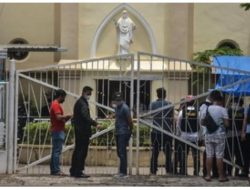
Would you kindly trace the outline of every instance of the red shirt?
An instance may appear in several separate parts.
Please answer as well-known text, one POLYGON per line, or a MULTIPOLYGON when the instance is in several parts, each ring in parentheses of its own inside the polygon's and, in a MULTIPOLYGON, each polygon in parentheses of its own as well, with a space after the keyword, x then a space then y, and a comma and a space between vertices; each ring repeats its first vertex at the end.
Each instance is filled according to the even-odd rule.
POLYGON ((65 125, 65 123, 62 119, 61 121, 56 118, 57 113, 58 114, 63 115, 63 110, 58 101, 56 100, 55 100, 51 103, 50 112, 51 127, 51 131, 57 132, 60 131, 64 131, 65 125))

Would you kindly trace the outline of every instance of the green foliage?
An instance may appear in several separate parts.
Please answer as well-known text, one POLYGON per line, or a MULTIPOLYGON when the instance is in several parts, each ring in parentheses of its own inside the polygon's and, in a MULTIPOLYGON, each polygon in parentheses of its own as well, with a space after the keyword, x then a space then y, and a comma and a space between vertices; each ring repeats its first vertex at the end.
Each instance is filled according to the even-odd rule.
POLYGON ((193 61, 201 62, 205 63, 210 64, 211 61, 210 60, 213 56, 224 55, 235 56, 239 56, 243 55, 242 50, 240 49, 233 49, 229 47, 220 47, 222 48, 218 48, 211 50, 206 50, 202 52, 200 52, 194 53, 193 61))
MULTIPOLYGON (((48 122, 31 122, 27 124, 24 129, 24 143, 33 144, 51 144, 51 138, 50 127, 50 123, 48 122)), ((71 125, 66 125, 65 128, 65 133, 69 135, 66 144, 72 144, 74 135, 74 132, 71 125)))
POLYGON ((250 8, 250 3, 244 3, 240 4, 240 7, 244 9, 246 11, 248 11, 250 8))
MULTIPOLYGON (((22 143, 31 144, 35 144, 39 145, 47 144, 51 144, 50 122, 32 122, 28 124, 27 124, 24 129, 24 142, 22 143)), ((115 144, 115 137, 114 130, 111 130, 111 131, 96 138, 91 141, 91 145, 107 146, 114 146, 115 144)), ((149 146, 150 144, 150 128, 146 126, 141 124, 139 129, 140 131, 140 146, 149 146)), ((67 138, 66 140, 66 144, 73 144, 74 142, 74 130, 72 126, 70 125, 66 125, 65 128, 65 133, 67 138)), ((105 120, 100 122, 100 127, 101 125, 100 131, 107 129, 109 127, 114 126, 114 121, 109 120, 105 120)), ((133 129, 133 145, 137 144, 136 143, 136 124, 133 129)), ((95 134, 97 131, 96 127, 92 127, 92 134, 95 134)))

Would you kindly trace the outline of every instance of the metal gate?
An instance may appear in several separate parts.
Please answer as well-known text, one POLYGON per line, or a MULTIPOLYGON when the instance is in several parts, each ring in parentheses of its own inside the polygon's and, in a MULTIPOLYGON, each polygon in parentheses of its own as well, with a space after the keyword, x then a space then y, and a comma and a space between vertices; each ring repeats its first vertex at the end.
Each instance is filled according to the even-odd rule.
MULTIPOLYGON (((116 56, 48 66, 34 69, 22 70, 17 71, 16 88, 18 92, 16 104, 18 111, 16 122, 18 130, 17 170, 20 172, 31 173, 48 174, 51 148, 49 125, 48 109, 55 89, 62 88, 67 92, 66 100, 63 106, 65 113, 72 113, 72 109, 76 100, 80 95, 83 86, 88 85, 94 88, 94 94, 90 102, 91 115, 99 121, 103 127, 100 131, 93 130, 93 135, 91 138, 91 143, 86 165, 86 173, 103 174, 112 174, 117 173, 117 167, 119 163, 116 153, 114 135, 114 119, 109 118, 110 113, 114 111, 111 107, 111 97, 115 91, 121 91, 125 98, 126 103, 130 106, 134 121, 134 128, 133 137, 130 142, 129 150, 129 174, 150 174, 151 146, 151 136, 150 132, 153 128, 161 133, 173 138, 169 154, 172 161, 173 169, 173 174, 176 174, 175 168, 177 161, 177 151, 176 142, 182 142, 187 146, 193 147, 201 157, 205 146, 199 146, 183 139, 176 135, 175 125, 175 119, 178 114, 178 109, 181 104, 185 104, 187 100, 180 100, 190 94, 194 95, 195 104, 198 108, 199 104, 204 101, 210 90, 215 88, 215 85, 219 79, 215 71, 220 69, 240 75, 244 74, 249 77, 243 80, 233 79, 230 85, 221 87, 220 90, 226 89, 234 86, 238 84, 245 84, 250 82, 250 72, 248 72, 213 66, 205 64, 182 60, 175 59, 164 56, 139 52, 135 58, 132 54, 121 56, 116 56), (160 126, 153 125, 153 116, 160 113, 164 118, 164 111, 170 108, 174 109, 175 117, 172 118, 171 130, 166 130, 160 126), (157 99, 156 94, 156 89, 162 87, 167 90, 167 99, 171 101, 170 105, 151 111, 150 106, 151 102, 157 99)), ((66 127, 67 133, 62 158, 62 169, 66 172, 68 172, 72 151, 74 144, 73 130, 69 122, 66 127)), ((165 175, 165 156, 161 150, 158 163, 159 167, 158 174, 165 175)), ((237 168, 233 152, 235 146, 234 144, 229 148, 229 157, 224 161, 237 168)), ((185 175, 192 174, 194 166, 200 163, 193 163, 189 160, 191 156, 185 155, 185 162, 188 167, 185 175)), ((233 95, 228 94, 225 107, 229 105, 230 100, 234 99, 233 95)), ((240 95, 244 97, 245 93, 240 95)))

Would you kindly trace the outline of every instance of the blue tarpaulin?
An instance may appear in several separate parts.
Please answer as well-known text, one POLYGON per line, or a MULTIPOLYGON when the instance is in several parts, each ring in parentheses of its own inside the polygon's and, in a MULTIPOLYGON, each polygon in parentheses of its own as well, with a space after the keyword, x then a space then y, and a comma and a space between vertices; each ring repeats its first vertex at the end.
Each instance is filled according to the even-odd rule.
MULTIPOLYGON (((216 89, 244 80, 250 79, 250 61, 250 57, 246 56, 215 56, 213 60, 213 65, 216 66, 221 67, 214 70, 213 69, 213 73, 219 75, 215 88, 216 89), (228 68, 228 69, 222 69, 223 67, 228 68), (229 69, 233 69, 235 69, 230 71, 229 69), (235 71, 238 70, 240 71, 235 71)), ((246 95, 250 96, 250 80, 248 82, 240 84, 236 84, 224 90, 223 91, 223 92, 233 94, 236 96, 242 95, 246 95)))

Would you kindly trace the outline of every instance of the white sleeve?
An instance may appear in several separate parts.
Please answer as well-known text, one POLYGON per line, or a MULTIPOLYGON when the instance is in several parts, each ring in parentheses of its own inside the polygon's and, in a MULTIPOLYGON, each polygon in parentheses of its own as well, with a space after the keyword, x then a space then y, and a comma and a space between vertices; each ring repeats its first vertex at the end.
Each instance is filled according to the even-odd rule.
POLYGON ((181 126, 182 114, 182 110, 181 110, 178 115, 176 129, 176 135, 179 136, 181 135, 181 126))
POLYGON ((223 115, 224 120, 225 119, 229 119, 229 118, 228 114, 227 109, 223 108, 223 113, 222 111, 223 115))

